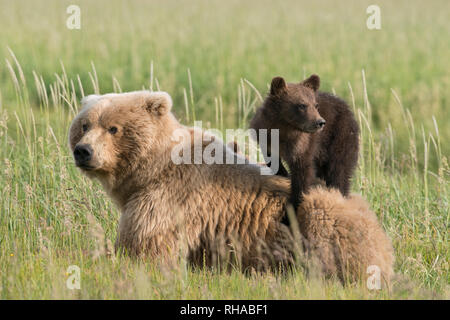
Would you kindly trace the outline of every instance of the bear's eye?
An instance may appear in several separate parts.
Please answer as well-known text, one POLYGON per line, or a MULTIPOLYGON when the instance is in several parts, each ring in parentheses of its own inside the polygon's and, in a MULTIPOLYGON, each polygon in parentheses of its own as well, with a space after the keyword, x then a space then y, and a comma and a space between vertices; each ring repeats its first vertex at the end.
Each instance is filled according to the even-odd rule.
POLYGON ((315 105, 316 110, 317 109, 319 108, 319 104, 317 102, 315 105))
POLYGON ((88 129, 89 128, 87 124, 83 124, 82 127, 83 132, 86 132, 88 129))
POLYGON ((298 107, 300 110, 306 110, 307 106, 304 104, 299 104, 298 107))
POLYGON ((112 134, 116 134, 118 130, 117 127, 113 126, 109 128, 108 131, 108 132, 112 134))

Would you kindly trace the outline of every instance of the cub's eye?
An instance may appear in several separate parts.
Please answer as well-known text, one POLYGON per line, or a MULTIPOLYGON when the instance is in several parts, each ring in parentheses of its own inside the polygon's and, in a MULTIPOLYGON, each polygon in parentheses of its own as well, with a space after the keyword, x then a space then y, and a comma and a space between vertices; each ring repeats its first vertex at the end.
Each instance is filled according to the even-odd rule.
POLYGON ((299 104, 298 107, 300 110, 304 110, 308 107, 304 104, 299 104))
POLYGON ((82 127, 83 132, 86 132, 88 129, 89 128, 87 124, 83 124, 82 127))
POLYGON ((117 127, 113 126, 109 128, 108 131, 108 132, 112 134, 116 134, 118 130, 117 127))
POLYGON ((315 105, 316 110, 317 109, 319 108, 319 104, 317 102, 315 105))

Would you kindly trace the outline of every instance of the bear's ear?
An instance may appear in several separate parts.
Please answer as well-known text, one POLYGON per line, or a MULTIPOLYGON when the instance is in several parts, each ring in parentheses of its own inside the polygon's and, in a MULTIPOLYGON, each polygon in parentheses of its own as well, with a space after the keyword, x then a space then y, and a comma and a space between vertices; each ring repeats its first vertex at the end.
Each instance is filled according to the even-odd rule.
POLYGON ((96 94, 92 94, 87 96, 86 96, 82 98, 81 102, 82 108, 83 109, 89 106, 94 104, 100 100, 101 96, 96 94))
POLYGON ((314 74, 307 79, 300 83, 303 85, 310 88, 315 91, 316 91, 319 89, 320 85, 320 79, 318 75, 314 74))
POLYGON ((169 94, 165 92, 152 92, 149 97, 146 98, 145 104, 145 108, 149 113, 160 116, 167 114, 171 109, 172 107, 172 100, 169 94))
POLYGON ((281 77, 274 77, 272 80, 270 90, 270 94, 275 96, 286 92, 287 88, 287 86, 285 80, 281 77))

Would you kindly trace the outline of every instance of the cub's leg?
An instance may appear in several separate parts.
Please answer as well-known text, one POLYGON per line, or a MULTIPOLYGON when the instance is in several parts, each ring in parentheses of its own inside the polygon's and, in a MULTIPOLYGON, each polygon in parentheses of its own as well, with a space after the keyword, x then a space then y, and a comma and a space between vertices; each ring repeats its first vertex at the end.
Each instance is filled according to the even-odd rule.
POLYGON ((352 177, 358 161, 359 145, 359 130, 356 122, 347 124, 347 126, 340 128, 341 133, 338 133, 329 148, 328 161, 327 165, 325 167, 327 172, 323 172, 327 186, 338 189, 345 197, 349 195, 352 177))
MULTIPOLYGON (((314 171, 312 161, 301 161, 297 158, 293 163, 289 164, 291 172, 291 185, 290 202, 294 208, 294 212, 297 212, 297 209, 303 200, 303 194, 308 192, 309 188, 314 180, 314 171)), ((284 225, 290 226, 289 216, 285 213, 281 221, 284 225)))
POLYGON ((311 159, 296 159, 289 164, 291 171, 291 194, 290 199, 295 211, 303 199, 303 193, 307 193, 315 177, 313 164, 311 159))

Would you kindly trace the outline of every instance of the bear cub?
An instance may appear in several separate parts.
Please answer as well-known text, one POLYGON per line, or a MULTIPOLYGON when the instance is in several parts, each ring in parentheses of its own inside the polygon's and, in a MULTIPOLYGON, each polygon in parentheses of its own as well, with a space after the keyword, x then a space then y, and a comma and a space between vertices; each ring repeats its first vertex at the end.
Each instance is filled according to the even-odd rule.
MULTIPOLYGON (((279 156, 286 162, 290 169, 291 185, 290 201, 296 210, 303 198, 302 194, 308 192, 309 187, 313 184, 316 177, 324 180, 327 186, 338 189, 344 196, 348 196, 350 189, 350 180, 357 164, 359 148, 359 127, 352 112, 346 102, 332 94, 318 91, 320 84, 320 77, 312 74, 309 78, 299 83, 286 83, 282 77, 276 77, 272 80, 269 94, 250 122, 250 129, 268 129, 267 157, 279 156), (279 155, 270 155, 270 129, 279 129, 279 155)), ((288 173, 280 161, 279 175, 288 176, 288 173)), ((260 134, 256 134, 258 140, 260 134)))

